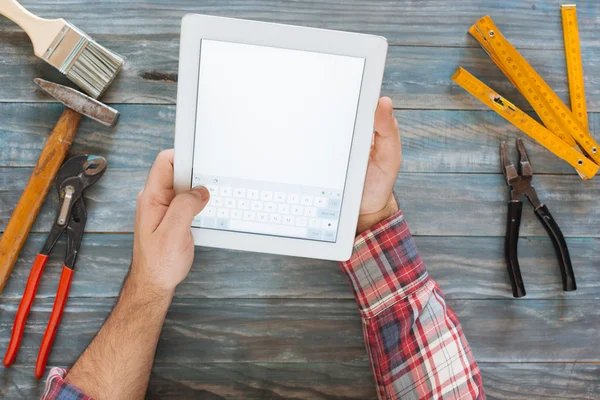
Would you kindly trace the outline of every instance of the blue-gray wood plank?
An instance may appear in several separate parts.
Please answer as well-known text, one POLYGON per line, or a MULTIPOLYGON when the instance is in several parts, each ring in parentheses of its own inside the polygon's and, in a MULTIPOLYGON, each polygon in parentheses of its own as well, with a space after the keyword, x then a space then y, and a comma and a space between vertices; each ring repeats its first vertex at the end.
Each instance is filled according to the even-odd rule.
MULTIPOLYGON (((460 64, 527 111, 531 109, 466 31, 477 18, 489 13, 501 29, 568 105, 568 96, 559 1, 508 0, 348 1, 293 1, 143 0, 132 2, 109 0, 21 1, 42 17, 64 17, 110 48, 127 56, 128 64, 104 98, 122 112, 121 121, 112 130, 84 120, 71 153, 92 152, 108 157, 111 168, 104 179, 87 194, 90 217, 68 306, 50 363, 69 367, 101 325, 113 305, 130 262, 135 197, 157 152, 172 145, 174 125, 180 17, 189 12, 247 18, 384 35, 391 42, 382 93, 393 97, 403 136, 404 162, 395 189, 427 266, 446 294, 464 326, 482 370, 489 399, 569 398, 600 399, 599 313, 595 304, 600 297, 600 227, 600 178, 583 183, 567 165, 527 138, 526 142, 537 176, 533 182, 567 235, 579 286, 577 293, 562 293, 556 259, 549 239, 526 205, 519 251, 529 296, 518 301, 511 298, 503 257, 503 235, 507 189, 498 170, 498 143, 523 135, 451 82, 449 77, 460 64)), ((190 277, 181 285, 166 322, 148 392, 147 398, 297 398, 358 399, 375 398, 372 376, 362 342, 359 317, 346 282, 335 262, 199 248, 190 277)), ((4 228, 43 145, 63 107, 36 89, 32 79, 38 76, 68 84, 60 74, 33 56, 29 39, 11 22, 0 18, 0 231, 4 228)), ((33 379, 33 364, 55 292, 64 244, 60 242, 48 265, 15 368, 0 370, 0 397, 5 399, 39 397, 43 384, 33 379)), ((56 195, 51 193, 0 299, 0 350, 6 347, 11 325, 33 258, 43 242, 56 210, 56 195)), ((582 1, 578 7, 591 134, 597 134, 600 121, 600 42, 597 35, 600 2, 582 1)))

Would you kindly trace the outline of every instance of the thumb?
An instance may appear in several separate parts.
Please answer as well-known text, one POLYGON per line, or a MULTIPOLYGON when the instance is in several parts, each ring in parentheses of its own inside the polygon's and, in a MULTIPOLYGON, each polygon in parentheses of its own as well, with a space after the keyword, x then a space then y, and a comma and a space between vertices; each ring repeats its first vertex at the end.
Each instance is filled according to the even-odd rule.
POLYGON ((374 140, 374 147, 372 151, 372 157, 379 163, 391 165, 393 169, 398 168, 401 161, 401 143, 398 123, 393 113, 393 108, 391 99, 384 97, 379 100, 375 116, 375 122, 374 127, 375 131, 374 140))
POLYGON ((210 195, 206 187, 199 186, 177 195, 172 201, 160 225, 165 229, 172 233, 177 232, 184 232, 188 235, 194 217, 201 212, 209 201, 210 195))
POLYGON ((381 137, 396 140, 399 138, 398 133, 398 125, 393 113, 393 109, 392 100, 388 97, 383 97, 379 100, 375 115, 374 129, 381 137))

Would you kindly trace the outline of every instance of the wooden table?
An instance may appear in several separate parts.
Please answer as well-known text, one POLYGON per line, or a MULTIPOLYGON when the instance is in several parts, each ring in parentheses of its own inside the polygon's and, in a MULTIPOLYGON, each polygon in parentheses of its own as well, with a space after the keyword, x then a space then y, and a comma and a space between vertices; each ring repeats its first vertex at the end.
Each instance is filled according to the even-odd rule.
MULTIPOLYGON (((70 366, 94 336, 114 304, 130 262, 135 198, 157 153, 173 144, 180 19, 184 14, 194 12, 379 34, 388 38, 390 45, 382 94, 392 96, 403 135, 404 161, 395 190, 429 271, 439 283, 459 317, 482 370, 489 399, 559 398, 600 399, 600 254, 600 178, 583 183, 568 166, 530 140, 525 140, 535 171, 534 184, 568 238, 579 287, 576 293, 562 293, 557 262, 549 239, 527 205, 521 229, 520 258, 528 293, 526 299, 512 299, 503 257, 507 188, 499 169, 498 144, 522 134, 450 81, 450 76, 460 64, 525 109, 525 102, 466 31, 480 16, 491 14, 498 26, 566 102, 568 94, 559 7, 562 1, 485 0, 427 1, 348 0, 340 1, 107 0, 23 1, 33 12, 46 17, 63 17, 128 59, 125 69, 104 98, 123 113, 118 126, 111 130, 84 120, 71 153, 89 152, 107 157, 110 166, 104 178, 86 193, 89 219, 68 306, 49 361, 51 366, 70 366)), ((197 248, 194 266, 187 280, 181 285, 165 322, 148 391, 148 398, 315 398, 358 399, 375 398, 374 384, 363 342, 360 317, 345 279, 336 263, 279 256, 197 248)), ((63 108, 35 87, 34 76, 65 83, 60 74, 34 57, 28 37, 4 18, 0 22, 0 230, 6 225, 46 138, 63 108)), ((65 246, 62 240, 55 250, 42 281, 15 367, 0 370, 0 397, 9 399, 38 397, 44 384, 33 379, 33 366, 53 301, 65 246)), ((0 300, 0 349, 6 349, 14 316, 32 262, 53 221, 58 197, 50 194, 0 300)), ((600 42, 598 38, 599 2, 580 1, 578 5, 591 132, 598 136, 600 120, 600 42)))

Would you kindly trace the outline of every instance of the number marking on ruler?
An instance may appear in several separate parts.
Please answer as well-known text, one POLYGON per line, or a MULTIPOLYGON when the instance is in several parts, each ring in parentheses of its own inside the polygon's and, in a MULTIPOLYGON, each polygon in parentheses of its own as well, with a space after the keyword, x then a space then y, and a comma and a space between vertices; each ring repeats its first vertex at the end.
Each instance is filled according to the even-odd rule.
POLYGON ((571 107, 573 113, 584 129, 589 132, 588 120, 584 84, 584 79, 582 63, 579 32, 575 5, 561 5, 561 11, 565 50, 568 78, 571 107))
POLYGON ((451 79, 476 98, 510 122, 554 154, 568 163, 576 169, 584 179, 588 179, 592 177, 597 173, 599 166, 579 152, 569 144, 550 131, 476 78, 460 66, 451 79))

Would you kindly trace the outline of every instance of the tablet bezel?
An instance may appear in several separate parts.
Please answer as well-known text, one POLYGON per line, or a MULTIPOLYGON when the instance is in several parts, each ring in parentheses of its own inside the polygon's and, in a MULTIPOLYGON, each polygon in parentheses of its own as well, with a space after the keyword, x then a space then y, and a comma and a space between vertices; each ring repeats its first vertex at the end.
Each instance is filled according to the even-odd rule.
POLYGON ((192 180, 192 165, 194 146, 196 108, 199 74, 199 62, 201 41, 205 39, 325 53, 365 58, 365 62, 345 185, 342 201, 337 239, 335 243, 295 238, 191 227, 196 245, 342 261, 350 258, 354 240, 373 130, 374 116, 381 88, 387 50, 387 41, 383 37, 353 33, 195 14, 188 14, 182 18, 179 64, 175 143, 174 176, 174 187, 177 193, 190 189, 192 180))

